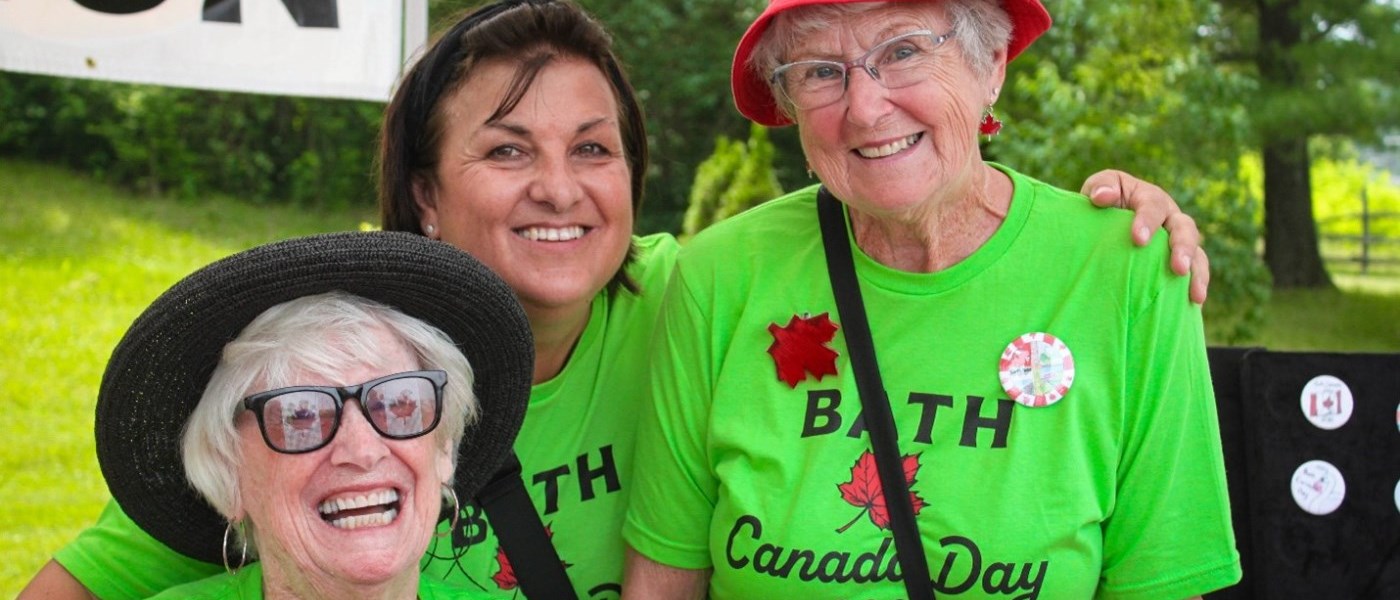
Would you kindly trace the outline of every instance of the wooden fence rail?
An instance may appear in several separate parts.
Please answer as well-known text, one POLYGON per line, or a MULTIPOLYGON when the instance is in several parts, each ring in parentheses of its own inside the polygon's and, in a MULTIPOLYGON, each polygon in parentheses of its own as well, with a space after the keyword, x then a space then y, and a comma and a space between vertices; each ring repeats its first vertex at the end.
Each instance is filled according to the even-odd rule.
POLYGON ((1323 244, 1324 259, 1329 262, 1358 263, 1363 275, 1373 266, 1383 266, 1400 265, 1400 236, 1386 235, 1377 231, 1400 231, 1400 212, 1375 212, 1370 209, 1368 195, 1363 188, 1361 196, 1361 211, 1318 221, 1320 240, 1323 244), (1360 233, 1334 233, 1337 229, 1355 231, 1342 226, 1349 223, 1360 223, 1360 233), (1338 254, 1338 245, 1346 249, 1344 254, 1338 254), (1383 226, 1391 223, 1398 224, 1388 227, 1383 226))

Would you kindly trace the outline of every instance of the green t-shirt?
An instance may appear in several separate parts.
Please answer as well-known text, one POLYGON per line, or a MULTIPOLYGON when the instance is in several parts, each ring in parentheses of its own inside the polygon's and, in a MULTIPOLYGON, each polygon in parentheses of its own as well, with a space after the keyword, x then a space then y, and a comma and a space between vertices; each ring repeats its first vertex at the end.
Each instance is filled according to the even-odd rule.
POLYGON ((115 501, 109 501, 95 524, 79 533, 77 538, 58 551, 54 558, 94 595, 105 600, 146 598, 173 585, 201 580, 222 572, 223 567, 190 558, 171 549, 149 535, 134 524, 115 501))
MULTIPOLYGON (((679 246, 672 236, 659 234, 634 239, 640 254, 629 272, 644 292, 638 295, 623 291, 610 298, 604 292, 594 299, 589 322, 563 370, 552 379, 532 387, 530 402, 515 448, 523 467, 523 479, 580 596, 601 599, 619 596, 624 552, 620 529, 631 479, 635 418, 645 401, 647 341, 679 246)), ((161 590, 222 572, 222 567, 193 560, 174 552, 142 531, 112 502, 96 523, 55 555, 55 559, 94 593, 105 600, 144 598, 161 590)), ((441 579, 454 586, 507 598, 518 595, 514 577, 481 510, 469 504, 463 508, 457 534, 469 544, 454 562, 448 539, 434 539, 423 561, 425 579, 441 579)))
MULTIPOLYGON (((631 480, 635 416, 646 402, 647 378, 645 372, 647 345, 678 247, 670 235, 654 235, 636 240, 641 252, 632 274, 644 292, 640 296, 621 291, 611 300, 604 293, 595 299, 589 322, 562 373, 532 388, 530 403, 515 449, 523 467, 523 480, 580 598, 615 598, 620 596, 624 547, 620 532, 631 480)), ((464 510, 458 529, 471 543, 454 563, 447 538, 435 539, 424 560, 425 574, 505 597, 513 597, 517 591, 514 575, 480 510, 471 505, 464 510)))
MULTIPOLYGON (((1016 190, 1006 220, 983 246, 953 267, 928 275, 884 268, 851 243, 881 373, 890 403, 934 589, 939 598, 1182 598, 1228 586, 1240 578, 1200 313, 1187 299, 1187 280, 1169 274, 1163 234, 1142 252, 1131 249, 1128 212, 1097 210, 1080 197, 1010 172, 1016 190), (1023 334, 1046 332, 1062 340, 1072 354, 1074 379, 1061 401, 1038 409, 1018 404, 1003 389, 998 370, 1004 350, 1023 334)), ((865 430, 847 344, 828 279, 812 187, 808 187, 699 233, 681 252, 652 344, 653 405, 638 427, 636 478, 623 536, 639 552, 666 565, 714 569, 709 588, 714 598, 897 598, 906 595, 865 430)), ((1043 372, 1064 374, 1064 362, 1043 372)))
MULTIPOLYGON (((152 597, 152 600, 223 600, 227 599, 248 600, 263 600, 261 564, 253 563, 232 574, 222 573, 197 581, 170 588, 152 597)), ((445 583, 427 577, 420 577, 418 589, 418 600, 465 600, 488 597, 481 594, 476 594, 464 589, 448 587, 445 583)))

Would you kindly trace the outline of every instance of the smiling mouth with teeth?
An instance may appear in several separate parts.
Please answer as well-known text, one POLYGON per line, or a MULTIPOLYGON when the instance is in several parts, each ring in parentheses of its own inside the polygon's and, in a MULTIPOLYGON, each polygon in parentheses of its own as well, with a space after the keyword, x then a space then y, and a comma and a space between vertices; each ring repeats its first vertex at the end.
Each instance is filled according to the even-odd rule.
POLYGON ((858 148, 854 151, 864 158, 881 158, 893 155, 906 149, 917 143, 922 137, 924 133, 917 133, 884 145, 872 148, 858 148))
POLYGON ((386 489, 365 494, 329 499, 322 502, 318 508, 321 518, 335 528, 348 530, 387 525, 393 522, 399 513, 399 492, 395 489, 386 489))
POLYGON ((546 241, 550 242, 571 241, 583 237, 587 230, 581 226, 571 226, 569 227, 529 227, 516 230, 517 235, 532 241, 546 241))

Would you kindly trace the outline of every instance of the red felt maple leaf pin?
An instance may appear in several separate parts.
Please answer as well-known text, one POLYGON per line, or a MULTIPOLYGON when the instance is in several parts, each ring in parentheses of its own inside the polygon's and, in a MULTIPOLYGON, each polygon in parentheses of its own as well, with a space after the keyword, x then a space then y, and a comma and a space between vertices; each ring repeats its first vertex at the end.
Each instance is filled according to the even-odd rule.
MULTIPOLYGON (((498 546, 496 558, 498 565, 498 572, 492 576, 493 581, 497 584, 499 589, 504 590, 515 590, 518 586, 518 582, 511 564, 503 549, 498 546)), ((546 527, 547 535, 552 539, 553 533, 551 524, 546 527)), ((560 561, 566 569, 572 565, 565 561, 560 561)))
MULTIPOLYGON (((867 450, 856 461, 851 470, 851 481, 837 485, 844 501, 863 509, 851 521, 836 530, 840 534, 857 522, 862 514, 868 514, 872 522, 881 529, 890 529, 890 519, 881 482, 878 475, 874 454, 867 450)), ((919 454, 902 456, 902 465, 906 482, 910 488, 914 485, 919 467, 919 454)), ((911 488, 910 497, 916 517, 926 503, 911 488)))
POLYGON ((838 326, 830 320, 828 312, 812 317, 799 317, 794 315, 785 327, 775 323, 769 324, 768 331, 774 336, 774 343, 767 349, 775 362, 778 378, 794 389, 809 373, 819 380, 826 375, 836 375, 835 360, 839 354, 826 345, 833 339, 838 326))

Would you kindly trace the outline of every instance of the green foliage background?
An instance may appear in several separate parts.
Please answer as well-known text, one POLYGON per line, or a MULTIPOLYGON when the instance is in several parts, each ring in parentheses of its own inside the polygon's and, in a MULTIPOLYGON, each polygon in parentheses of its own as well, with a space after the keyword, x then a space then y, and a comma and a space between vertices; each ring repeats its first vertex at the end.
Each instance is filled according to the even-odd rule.
MULTIPOLYGON (((1317 138, 1328 158, 1344 155, 1352 138, 1369 141, 1400 112, 1393 88, 1400 71, 1365 62, 1349 50, 1357 39, 1375 47, 1377 56, 1391 56, 1400 46, 1395 0, 1347 0, 1341 3, 1303 2, 1324 42, 1308 48, 1307 66, 1338 65, 1317 78, 1325 93, 1304 99, 1262 84, 1247 55, 1259 34, 1237 0, 1060 0, 1049 5, 1057 24, 1026 54, 1012 63, 998 112, 1008 128, 984 148, 986 156, 1065 188, 1075 189, 1091 172, 1110 167, 1128 171, 1163 186, 1199 221, 1214 273, 1208 321, 1239 339, 1256 325, 1271 282, 1259 259, 1261 195, 1254 152, 1261 130, 1292 122, 1337 122, 1333 138, 1317 138), (1346 110, 1336 110, 1338 93, 1347 96, 1346 110)), ((191 200, 226 192, 261 203, 307 207, 367 207, 373 204, 372 159, 382 104, 213 92, 0 73, 0 155, 64 164, 129 189, 191 200)), ((741 147, 715 140, 750 140, 749 124, 733 110, 727 82, 734 44, 765 0, 579 0, 612 30, 618 51, 646 108, 652 159, 638 231, 685 231, 687 210, 708 221, 728 213, 707 204, 761 196, 775 180, 777 189, 792 189, 809 182, 793 128, 770 130, 762 150, 741 161, 763 172, 739 177, 744 190, 733 190, 721 164, 741 147)), ((430 19, 436 32, 479 3, 473 0, 430 0, 430 19)), ((1387 179, 1352 169, 1343 178, 1318 181, 1319 198, 1334 184, 1356 190, 1358 178, 1387 179)))
POLYGON ((708 226, 780 195, 782 190, 773 169, 774 150, 766 128, 754 124, 746 141, 732 140, 725 136, 718 136, 714 153, 697 167, 682 230, 682 237, 691 236, 708 226))
POLYGON ((1238 177, 1238 164, 1250 149, 1249 113, 1244 101, 1252 81, 1237 71, 1216 68, 1208 47, 1199 40, 1197 25, 1211 12, 1212 3, 1202 0, 1155 0, 1139 3, 1122 3, 1099 0, 1063 0, 1054 9, 1056 24, 1037 44, 1037 50, 1014 61, 1002 104, 1008 125, 1003 135, 987 145, 987 155, 1067 189, 1078 189, 1081 178, 1108 165, 1139 175, 1166 188, 1202 228, 1212 267, 1211 301, 1206 307, 1208 322, 1227 339, 1243 339, 1259 324, 1269 291, 1269 274, 1257 257, 1256 241, 1260 238, 1259 193, 1238 177))
POLYGON ((67 165, 136 190, 191 199, 214 193, 231 193, 259 201, 305 207, 368 205, 374 201, 371 167, 381 105, 369 102, 265 96, 70 79, 0 72, 0 154, 67 165))

